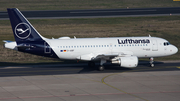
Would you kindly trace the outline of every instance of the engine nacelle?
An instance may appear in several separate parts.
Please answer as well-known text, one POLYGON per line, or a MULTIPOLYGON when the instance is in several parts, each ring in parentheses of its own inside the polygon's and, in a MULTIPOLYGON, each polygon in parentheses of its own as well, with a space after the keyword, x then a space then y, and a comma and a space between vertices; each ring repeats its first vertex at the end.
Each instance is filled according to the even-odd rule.
POLYGON ((121 57, 114 59, 112 59, 112 63, 116 63, 120 64, 121 68, 122 67, 130 68, 137 67, 138 63, 138 57, 136 56, 129 56, 125 57, 121 57))

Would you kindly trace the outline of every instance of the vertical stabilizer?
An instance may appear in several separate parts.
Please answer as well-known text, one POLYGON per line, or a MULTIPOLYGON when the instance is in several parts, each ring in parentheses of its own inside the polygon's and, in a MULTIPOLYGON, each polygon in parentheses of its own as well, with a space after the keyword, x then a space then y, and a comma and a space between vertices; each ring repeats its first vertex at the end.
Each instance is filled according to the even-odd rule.
POLYGON ((9 17, 11 24, 15 39, 17 43, 18 44, 29 41, 39 41, 44 39, 36 30, 31 24, 24 16, 17 8, 9 8, 7 9, 9 17))

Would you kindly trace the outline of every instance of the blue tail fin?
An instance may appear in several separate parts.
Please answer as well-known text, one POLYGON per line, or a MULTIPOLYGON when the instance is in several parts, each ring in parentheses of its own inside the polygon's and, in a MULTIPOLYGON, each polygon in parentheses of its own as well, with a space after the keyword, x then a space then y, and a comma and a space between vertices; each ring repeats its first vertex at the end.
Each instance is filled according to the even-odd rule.
POLYGON ((31 24, 24 16, 17 8, 9 8, 7 9, 11 24, 15 39, 17 43, 18 44, 29 41, 38 41, 43 40, 43 38, 36 30, 31 24))

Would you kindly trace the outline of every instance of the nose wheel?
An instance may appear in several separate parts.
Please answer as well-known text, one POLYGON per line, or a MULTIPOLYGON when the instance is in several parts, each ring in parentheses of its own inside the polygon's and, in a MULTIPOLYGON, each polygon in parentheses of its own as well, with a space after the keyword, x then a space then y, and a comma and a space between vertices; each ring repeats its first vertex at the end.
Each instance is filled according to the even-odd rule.
POLYGON ((154 67, 154 63, 153 65, 154 60, 153 62, 154 58, 152 56, 150 59, 150 67, 154 67))
POLYGON ((150 67, 154 67, 154 64, 150 64, 150 67))

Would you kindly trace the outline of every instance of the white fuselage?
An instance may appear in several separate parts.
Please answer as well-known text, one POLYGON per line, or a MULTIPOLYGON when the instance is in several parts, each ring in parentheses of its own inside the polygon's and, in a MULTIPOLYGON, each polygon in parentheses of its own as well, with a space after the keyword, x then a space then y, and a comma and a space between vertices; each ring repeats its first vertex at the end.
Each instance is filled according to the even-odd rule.
POLYGON ((149 57, 159 57, 171 55, 176 53, 178 50, 175 46, 170 44, 166 45, 163 43, 168 43, 168 41, 164 39, 155 37, 116 37, 112 38, 89 38, 61 39, 49 39, 45 40, 51 47, 59 58, 62 59, 80 59, 80 56, 86 56, 85 59, 81 59, 83 60, 87 60, 88 61, 100 54, 119 54, 120 56, 125 55, 131 55, 136 56, 140 58, 149 57), (149 40, 149 42, 146 42, 146 40, 149 40), (140 42, 137 41, 140 40, 140 42), (145 40, 145 42, 142 41, 145 40))

